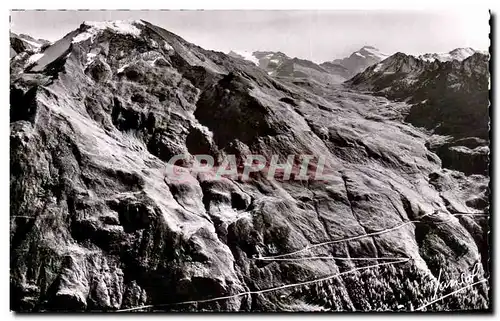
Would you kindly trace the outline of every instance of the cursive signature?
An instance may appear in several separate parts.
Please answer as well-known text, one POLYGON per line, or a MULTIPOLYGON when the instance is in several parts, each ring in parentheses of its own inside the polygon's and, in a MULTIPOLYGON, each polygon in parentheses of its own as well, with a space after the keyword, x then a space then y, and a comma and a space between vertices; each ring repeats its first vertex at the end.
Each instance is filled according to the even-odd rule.
POLYGON ((437 298, 438 291, 443 291, 447 289, 452 289, 460 287, 461 288, 468 285, 474 283, 475 278, 479 276, 481 271, 481 267, 479 263, 476 263, 473 267, 471 273, 461 273, 459 279, 451 279, 447 281, 441 281, 442 269, 439 270, 438 277, 435 284, 435 289, 434 294, 432 298, 433 300, 437 298))
POLYGON ((471 273, 461 273, 459 278, 455 279, 451 279, 446 281, 441 280, 442 273, 442 269, 440 269, 437 280, 435 282, 434 289, 434 293, 430 301, 416 309, 417 311, 422 309, 432 304, 442 300, 447 297, 455 294, 466 289, 476 285, 487 281, 487 279, 483 279, 475 281, 481 274, 481 265, 477 262, 473 267, 471 273), (454 289, 458 288, 458 289, 447 294, 438 297, 438 292, 443 292, 448 289, 454 289))

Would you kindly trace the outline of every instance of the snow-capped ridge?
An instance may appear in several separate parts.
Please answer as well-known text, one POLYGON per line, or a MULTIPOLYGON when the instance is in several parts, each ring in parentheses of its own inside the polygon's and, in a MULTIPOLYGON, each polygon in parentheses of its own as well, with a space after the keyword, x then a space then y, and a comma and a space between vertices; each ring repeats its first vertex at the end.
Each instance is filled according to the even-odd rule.
POLYGON ((385 59, 391 55, 386 54, 382 52, 378 49, 372 46, 365 46, 356 52, 365 56, 367 55, 371 55, 380 58, 381 60, 385 59))
POLYGON ((84 41, 90 38, 94 39, 96 35, 100 32, 108 29, 121 34, 127 34, 135 36, 139 36, 141 34, 141 30, 136 26, 145 24, 140 20, 115 20, 113 21, 84 21, 80 27, 87 27, 87 29, 73 38, 72 43, 78 43, 84 41))
MULTIPOLYGON (((256 56, 255 58, 254 52, 247 51, 243 50, 233 50, 232 53, 233 53, 238 56, 239 56, 243 59, 251 62, 258 66, 259 64, 259 60, 256 56)), ((228 54, 231 55, 231 53, 228 54)))
POLYGON ((349 78, 363 71, 367 68, 389 57, 389 55, 382 52, 374 46, 366 45, 344 58, 340 59, 334 59, 333 61, 324 63, 329 63, 337 65, 344 67, 348 71, 345 78, 349 78))
POLYGON ((462 61, 467 58, 478 52, 481 53, 481 52, 470 47, 464 48, 457 48, 450 51, 446 53, 428 53, 418 56, 418 58, 427 61, 433 61, 437 60, 442 62, 455 60, 462 61))

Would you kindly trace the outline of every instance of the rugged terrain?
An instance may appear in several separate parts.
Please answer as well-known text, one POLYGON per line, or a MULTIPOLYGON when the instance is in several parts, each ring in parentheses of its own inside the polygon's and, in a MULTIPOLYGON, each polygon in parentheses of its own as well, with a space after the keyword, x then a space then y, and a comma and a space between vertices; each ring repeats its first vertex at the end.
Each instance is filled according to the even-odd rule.
POLYGON ((419 127, 423 127, 444 137, 433 142, 429 147, 439 155, 443 162, 444 167, 455 169, 470 174, 487 174, 489 166, 489 103, 488 97, 489 83, 488 70, 489 60, 488 55, 468 50, 461 50, 456 49, 440 60, 420 57, 415 57, 401 53, 397 53, 384 61, 369 68, 364 72, 357 75, 346 83, 351 87, 395 100, 404 101, 412 106, 405 120, 419 127), (448 61, 449 56, 456 58, 448 61))
MULTIPOLYGON (((403 121, 412 106, 314 79, 273 78, 264 70, 219 52, 207 51, 145 21, 86 23, 42 51, 40 56, 20 58, 21 52, 11 59, 10 153, 11 308, 16 311, 292 311, 489 310, 488 192, 488 177, 443 168, 441 159, 427 147, 437 137, 403 121), (220 161, 230 154, 244 159, 249 154, 274 155, 324 155, 330 172, 331 180, 270 180, 258 174, 246 181, 237 178, 218 180, 193 170, 182 182, 172 177, 168 160, 176 154, 210 154, 220 161), (472 275, 473 287, 431 303, 436 299, 460 288, 458 284, 437 288, 438 282, 460 280, 461 275, 472 275)), ((189 168, 190 160, 178 165, 189 168)))
POLYGON ((382 53, 376 48, 371 46, 364 46, 347 57, 317 64, 309 60, 297 58, 292 58, 281 52, 265 51, 257 51, 253 52, 243 51, 231 51, 227 54, 232 57, 248 61, 263 69, 271 76, 286 78, 308 78, 322 83, 333 84, 339 84, 349 79, 355 75, 363 71, 368 67, 374 65, 390 56, 382 53))
POLYGON ((31 54, 36 53, 44 49, 51 44, 49 41, 42 39, 34 39, 28 35, 22 34, 18 35, 14 33, 10 32, 10 58, 11 58, 21 53, 31 54))
POLYGON ((436 60, 441 62, 457 60, 457 61, 461 61, 477 53, 488 54, 485 52, 481 52, 472 48, 469 47, 465 48, 457 48, 446 53, 428 53, 418 56, 418 58, 428 61, 436 61, 436 60))

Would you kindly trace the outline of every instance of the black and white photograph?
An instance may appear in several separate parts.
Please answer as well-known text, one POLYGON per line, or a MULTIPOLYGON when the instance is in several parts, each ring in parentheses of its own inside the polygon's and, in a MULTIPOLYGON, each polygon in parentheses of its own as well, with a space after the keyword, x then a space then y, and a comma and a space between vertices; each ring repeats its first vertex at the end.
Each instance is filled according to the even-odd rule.
POLYGON ((9 289, 10 309, 14 314, 75 312, 140 313, 219 313, 307 312, 338 313, 361 312, 405 312, 417 314, 436 312, 492 312, 491 139, 491 28, 495 13, 480 7, 466 10, 212 10, 10 10, 9 197, 9 289))

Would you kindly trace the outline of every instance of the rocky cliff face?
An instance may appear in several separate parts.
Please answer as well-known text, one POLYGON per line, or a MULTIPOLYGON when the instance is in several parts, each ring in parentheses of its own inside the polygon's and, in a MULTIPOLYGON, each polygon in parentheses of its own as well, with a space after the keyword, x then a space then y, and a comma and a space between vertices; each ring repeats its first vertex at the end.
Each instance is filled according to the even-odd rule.
POLYGON ((348 311, 489 309, 488 218, 487 177, 443 169, 441 160, 427 148, 434 137, 402 121, 408 105, 326 84, 288 79, 274 80, 265 71, 219 52, 207 51, 145 21, 128 22, 86 23, 49 47, 28 66, 19 67, 11 75, 10 171, 11 308, 16 311, 348 311), (282 161, 289 155, 324 155, 330 179, 268 179, 258 172, 248 180, 236 178, 215 179, 203 172, 192 171, 180 181, 171 173, 189 167, 192 156, 206 153, 219 161, 232 154, 244 159, 248 154, 279 155, 282 161), (430 302, 462 287, 459 283, 442 283, 460 279, 463 273, 478 283, 461 293, 430 302), (170 157, 181 154, 188 156, 184 163, 168 164, 170 157))

